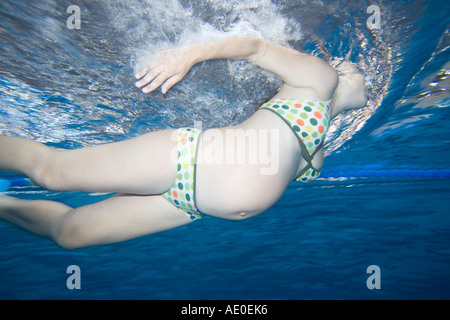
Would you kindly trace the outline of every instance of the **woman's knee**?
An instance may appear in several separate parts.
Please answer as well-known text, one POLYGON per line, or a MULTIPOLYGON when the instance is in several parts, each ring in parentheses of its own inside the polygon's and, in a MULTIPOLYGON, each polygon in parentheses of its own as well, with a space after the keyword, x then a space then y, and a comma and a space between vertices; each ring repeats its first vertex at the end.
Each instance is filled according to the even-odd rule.
POLYGON ((65 191, 65 183, 63 175, 64 173, 60 165, 60 161, 59 160, 61 152, 64 152, 64 150, 60 150, 48 148, 44 154, 37 160, 32 169, 29 175, 32 180, 36 183, 44 188, 50 190, 65 191))
POLYGON ((86 246, 85 241, 83 238, 82 229, 80 225, 74 221, 70 219, 64 221, 55 235, 54 239, 57 244, 63 248, 70 250, 86 246))

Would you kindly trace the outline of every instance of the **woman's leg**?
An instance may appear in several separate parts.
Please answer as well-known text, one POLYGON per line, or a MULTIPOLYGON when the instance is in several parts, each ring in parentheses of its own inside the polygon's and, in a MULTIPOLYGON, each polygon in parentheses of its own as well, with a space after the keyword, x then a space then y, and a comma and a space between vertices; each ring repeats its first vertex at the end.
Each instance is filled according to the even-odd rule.
POLYGON ((52 201, 31 201, 21 200, 0 194, 0 218, 4 219, 35 233, 52 239, 62 247, 70 249, 87 246, 106 244, 122 241, 170 229, 190 223, 192 220, 160 195, 150 196, 126 195, 119 195, 97 203, 73 209, 63 204, 52 201))
POLYGON ((0 136, 0 169, 14 172, 28 176, 38 184, 48 189, 63 191, 105 192, 143 194, 160 194, 168 190, 172 185, 176 177, 177 165, 173 153, 176 148, 176 139, 172 139, 172 130, 162 130, 143 135, 138 137, 120 142, 72 150, 54 149, 35 141, 16 137, 0 136))

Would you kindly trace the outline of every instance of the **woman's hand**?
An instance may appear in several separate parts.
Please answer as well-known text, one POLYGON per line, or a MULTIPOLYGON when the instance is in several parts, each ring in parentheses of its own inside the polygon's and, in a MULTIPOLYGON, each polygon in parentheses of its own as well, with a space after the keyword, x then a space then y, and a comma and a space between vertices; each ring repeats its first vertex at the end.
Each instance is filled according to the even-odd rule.
POLYGON ((136 74, 136 78, 140 79, 135 83, 138 88, 142 88, 143 93, 148 93, 153 91, 157 88, 161 86, 162 93, 164 94, 172 87, 182 79, 192 67, 195 63, 195 62, 192 52, 188 46, 184 48, 181 48, 166 50, 154 57, 136 74))

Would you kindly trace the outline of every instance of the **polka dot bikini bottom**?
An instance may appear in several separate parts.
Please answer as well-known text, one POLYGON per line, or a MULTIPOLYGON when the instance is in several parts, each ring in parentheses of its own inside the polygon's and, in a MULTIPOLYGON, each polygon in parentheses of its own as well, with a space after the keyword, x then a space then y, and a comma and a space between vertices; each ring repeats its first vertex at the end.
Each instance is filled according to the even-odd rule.
POLYGON ((181 128, 174 131, 177 138, 177 176, 174 184, 170 190, 163 194, 166 199, 180 209, 184 213, 188 215, 193 220, 200 218, 203 216, 198 210, 195 201, 195 197, 194 193, 195 187, 196 161, 196 156, 197 144, 201 131, 194 128, 181 128))

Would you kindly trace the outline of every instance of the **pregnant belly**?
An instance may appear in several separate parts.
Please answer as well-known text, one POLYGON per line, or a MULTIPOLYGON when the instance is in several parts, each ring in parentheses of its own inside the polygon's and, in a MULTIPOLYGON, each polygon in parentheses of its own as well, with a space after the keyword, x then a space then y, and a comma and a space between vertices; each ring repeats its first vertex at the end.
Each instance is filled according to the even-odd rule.
POLYGON ((271 137, 268 131, 264 132, 256 130, 250 131, 235 127, 208 130, 203 133, 199 144, 197 156, 196 185, 195 195, 198 208, 203 213, 221 218, 237 220, 251 217, 266 211, 280 198, 284 191, 295 175, 300 155, 295 148, 286 148, 286 142, 280 143, 279 132, 271 137))

